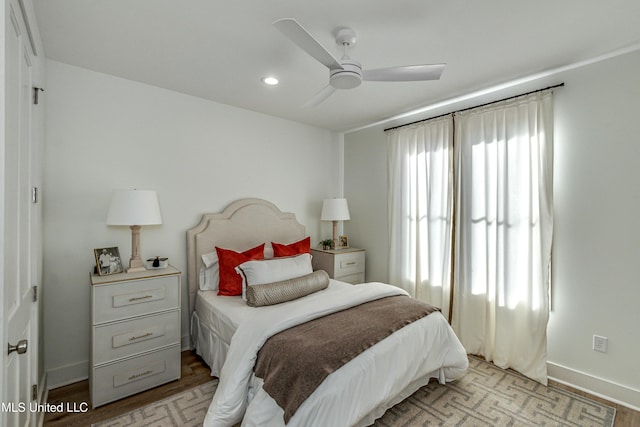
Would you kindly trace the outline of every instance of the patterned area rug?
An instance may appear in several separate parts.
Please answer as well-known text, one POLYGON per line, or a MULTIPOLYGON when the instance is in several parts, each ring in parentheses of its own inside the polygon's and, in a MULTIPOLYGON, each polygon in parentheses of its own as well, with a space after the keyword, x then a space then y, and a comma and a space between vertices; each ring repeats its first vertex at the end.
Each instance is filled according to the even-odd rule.
POLYGON ((405 400, 387 411, 374 425, 379 427, 388 426, 474 426, 574 426, 578 427, 597 426, 614 426, 615 409, 557 387, 551 386, 546 387, 511 370, 504 370, 479 358, 469 356, 469 370, 462 378, 454 382, 443 385, 433 382, 423 387, 405 400))
MULTIPOLYGON (((615 415, 615 409, 553 386, 545 387, 510 370, 503 370, 476 357, 469 357, 470 366, 466 375, 458 381, 444 385, 432 382, 386 412, 374 425, 379 427, 448 426, 573 426, 577 427, 600 426, 612 427, 615 415)), ((217 384, 215 380, 104 422, 94 424, 95 427, 151 426, 156 427, 189 426, 201 426, 217 384)))
POLYGON ((122 427, 126 426, 147 427, 172 427, 177 426, 191 427, 202 426, 204 418, 218 383, 217 378, 204 384, 174 395, 106 421, 92 424, 92 427, 122 427))

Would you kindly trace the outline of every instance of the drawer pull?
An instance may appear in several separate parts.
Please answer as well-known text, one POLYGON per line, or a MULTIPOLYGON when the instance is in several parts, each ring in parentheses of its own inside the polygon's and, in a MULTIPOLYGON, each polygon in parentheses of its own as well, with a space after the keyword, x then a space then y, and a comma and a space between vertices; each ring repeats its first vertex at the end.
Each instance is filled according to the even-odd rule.
MULTIPOLYGON (((113 308, 117 308, 124 307, 136 304, 140 304, 143 306, 151 302, 158 302, 166 298, 164 286, 159 288, 142 290, 138 292, 126 294, 119 294, 113 295, 113 308)), ((173 301, 165 301, 164 304, 171 303, 173 301)), ((141 306, 138 310, 145 310, 141 306)))
POLYGON ((355 265, 358 263, 355 261, 351 261, 346 263, 347 266, 355 265))
POLYGON ((129 338, 129 341, 133 341, 144 338, 149 337, 155 335, 151 332, 148 332, 142 335, 137 336, 133 336, 129 338))
MULTIPOLYGON (((143 327, 136 330, 129 330, 125 333, 114 335, 112 335, 112 348, 115 349, 130 345, 136 346, 148 340, 156 340, 166 335, 166 328, 169 327, 170 332, 175 340, 175 332, 176 328, 169 325, 169 321, 167 317, 159 316, 155 316, 145 321, 149 323, 156 322, 155 324, 151 324, 139 325, 143 327)), ((149 348, 148 344, 145 348, 149 348)), ((100 336, 104 336, 102 333, 100 336)))
POLYGON ((131 302, 146 299, 154 297, 151 295, 144 295, 146 296, 137 297, 133 297, 129 299, 129 302, 131 302))
MULTIPOLYGON (((156 375, 160 375, 167 371, 167 359, 162 359, 149 362, 137 369, 129 370, 125 372, 117 372, 113 374, 113 386, 114 388, 133 383, 135 381, 146 380, 156 375)), ((165 351, 157 352, 153 355, 159 355, 162 357, 169 357, 165 351)), ((125 362, 120 362, 115 365, 117 370, 118 364, 126 366, 129 363, 134 363, 131 361, 127 361, 125 362)), ((105 368, 106 372, 110 372, 110 369, 105 368)), ((146 356, 142 356, 143 361, 146 356)))
POLYGON ((130 381, 150 374, 153 373, 153 370, 147 370, 147 371, 129 376, 128 379, 130 381))

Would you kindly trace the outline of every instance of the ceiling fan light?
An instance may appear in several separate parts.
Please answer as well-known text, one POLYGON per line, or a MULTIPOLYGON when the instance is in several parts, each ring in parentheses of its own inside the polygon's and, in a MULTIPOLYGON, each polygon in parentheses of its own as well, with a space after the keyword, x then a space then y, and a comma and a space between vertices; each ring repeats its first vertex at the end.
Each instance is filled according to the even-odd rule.
POLYGON ((267 85, 271 86, 275 86, 279 83, 278 79, 272 76, 262 77, 262 82, 267 85))
POLYGON ((338 89, 352 89, 359 86, 361 84, 361 80, 360 76, 354 73, 346 72, 342 72, 331 77, 330 81, 332 86, 338 89))
POLYGON ((351 60, 341 62, 343 69, 336 69, 330 70, 330 85, 338 89, 352 89, 360 85, 362 81, 362 67, 358 62, 351 60))

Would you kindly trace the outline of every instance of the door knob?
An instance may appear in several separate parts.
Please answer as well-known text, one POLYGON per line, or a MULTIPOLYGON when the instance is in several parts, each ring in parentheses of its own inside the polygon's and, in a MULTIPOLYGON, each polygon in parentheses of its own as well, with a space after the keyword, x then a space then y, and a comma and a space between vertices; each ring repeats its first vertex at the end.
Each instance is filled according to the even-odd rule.
POLYGON ((8 354, 9 354, 15 351, 19 354, 23 354, 27 352, 28 345, 28 341, 26 340, 21 340, 16 344, 18 345, 14 345, 8 344, 8 354))

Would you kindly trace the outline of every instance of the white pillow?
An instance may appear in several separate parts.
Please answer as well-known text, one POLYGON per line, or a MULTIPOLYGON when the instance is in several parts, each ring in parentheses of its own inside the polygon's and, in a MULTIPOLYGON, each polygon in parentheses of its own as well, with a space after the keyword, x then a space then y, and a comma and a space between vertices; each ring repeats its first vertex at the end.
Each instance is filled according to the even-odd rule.
POLYGON ((264 251, 264 259, 273 259, 274 257, 274 250, 271 246, 267 246, 267 244, 265 244, 264 251))
POLYGON ((265 260, 253 260, 245 262, 236 267, 236 272, 241 275, 243 280, 242 291, 242 297, 246 301, 246 287, 256 285, 271 283, 296 278, 312 273, 311 255, 307 253, 289 257, 282 257, 265 260))
POLYGON ((201 258, 205 266, 205 268, 209 268, 213 266, 216 263, 218 263, 218 258, 217 253, 215 250, 214 252, 208 253, 201 255, 201 258))
POLYGON ((204 266, 200 268, 199 285, 200 290, 211 290, 218 291, 219 287, 219 266, 217 254, 215 251, 201 256, 204 266))
MULTIPOLYGON (((219 266, 217 252, 212 252, 201 255, 201 258, 204 266, 200 268, 199 275, 199 287, 201 291, 210 290, 219 291, 219 266)), ((264 251, 264 259, 273 259, 274 248, 265 246, 264 251)))

